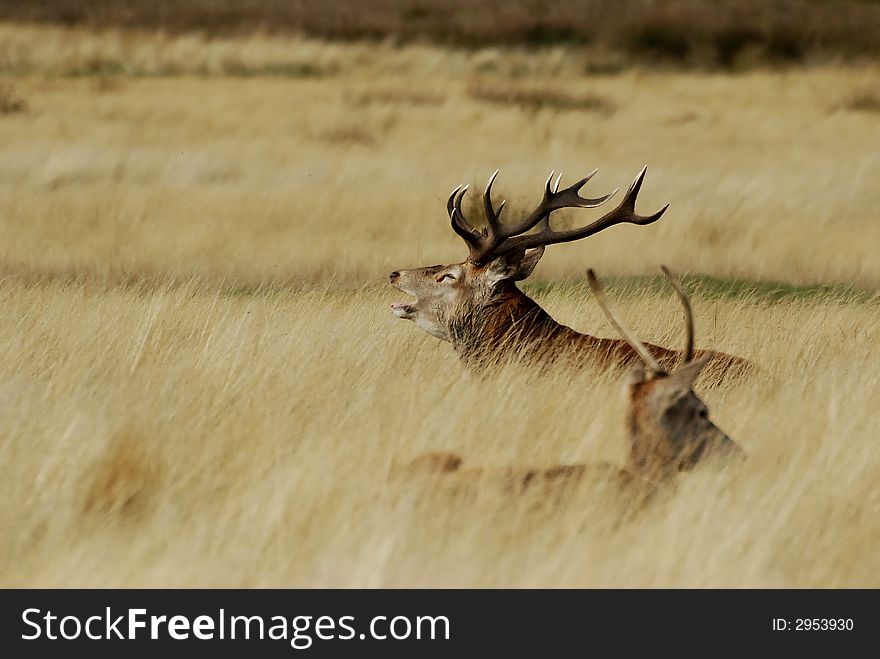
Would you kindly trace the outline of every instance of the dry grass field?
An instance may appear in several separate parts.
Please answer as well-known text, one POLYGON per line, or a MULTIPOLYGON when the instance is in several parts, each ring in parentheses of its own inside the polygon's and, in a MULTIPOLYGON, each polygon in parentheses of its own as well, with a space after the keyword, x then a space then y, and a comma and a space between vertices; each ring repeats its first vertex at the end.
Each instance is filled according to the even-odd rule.
MULTIPOLYGON (((880 586, 880 451, 876 448, 880 399, 880 186, 880 91, 876 64, 722 75, 628 69, 617 74, 585 74, 584 56, 576 48, 447 50, 429 46, 322 42, 296 37, 203 37, 0 25, 0 283, 0 584, 7 586, 880 586), (536 202, 549 169, 562 169, 568 182, 599 166, 592 192, 626 185, 646 162, 650 166, 639 204, 648 211, 670 202, 668 214, 652 227, 618 227, 582 243, 550 247, 527 288, 562 323, 606 337, 613 333, 581 279, 588 265, 610 280, 609 294, 644 341, 681 343, 680 307, 670 291, 647 279, 661 262, 690 276, 700 345, 746 356, 759 367, 749 380, 701 390, 717 423, 748 451, 749 461, 732 469, 697 469, 636 516, 624 516, 615 495, 589 481, 561 492, 513 494, 487 483, 459 489, 429 478, 400 477, 400 466, 425 451, 454 450, 473 466, 543 466, 579 462, 622 462, 625 446, 621 374, 511 368, 482 379, 466 375, 449 347, 390 315, 387 305, 402 295, 384 285, 388 270, 462 259, 465 247, 448 228, 445 197, 461 181, 478 186, 499 166, 497 190, 518 212, 536 202)), ((572 223, 594 216, 585 210, 564 216, 572 223)))

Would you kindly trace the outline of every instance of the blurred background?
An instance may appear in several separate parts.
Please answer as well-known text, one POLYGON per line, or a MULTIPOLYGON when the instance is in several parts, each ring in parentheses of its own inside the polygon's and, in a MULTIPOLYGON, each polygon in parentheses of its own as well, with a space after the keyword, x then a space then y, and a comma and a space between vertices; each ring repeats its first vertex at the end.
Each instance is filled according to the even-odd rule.
MULTIPOLYGON (((0 584, 26 586, 819 586, 877 586, 880 573, 880 455, 877 451, 880 258, 880 2, 848 0, 483 0, 128 0, 0 0, 0 467, 0 584), (652 278, 662 262, 683 276, 694 303, 697 344, 745 357, 757 365, 752 379, 699 390, 717 422, 750 456, 742 470, 693 472, 646 514, 622 524, 621 502, 606 490, 580 487, 552 496, 537 488, 520 497, 493 486, 451 487, 390 477, 425 451, 453 451, 470 467, 530 469, 607 460, 619 466, 627 451, 619 373, 512 368, 484 379, 466 376, 452 348, 391 315, 387 306, 402 295, 386 285, 389 270, 463 260, 466 248, 448 225, 446 197, 457 184, 472 184, 464 211, 479 223, 479 192, 496 167, 495 199, 506 198, 508 220, 535 207, 551 169, 568 184, 599 168, 585 193, 593 197, 627 185, 648 165, 638 204, 644 214, 670 204, 662 220, 646 227, 617 226, 581 242, 551 246, 523 288, 561 322, 598 336, 614 335, 582 278, 593 266, 639 339, 681 346, 681 309, 668 285, 652 278)), ((601 210, 554 213, 556 228, 590 222, 601 210)))
MULTIPOLYGON (((496 190, 511 201, 512 216, 536 203, 548 171, 562 171, 569 182, 599 166, 591 191, 602 192, 627 185, 645 163, 650 167, 641 202, 646 209, 672 204, 663 222, 648 228, 618 227, 581 245, 557 247, 536 272, 536 281, 580 275, 586 263, 623 276, 652 271, 661 259, 686 270, 727 278, 807 285, 831 281, 873 290, 880 282, 880 264, 873 252, 879 238, 880 112, 880 3, 867 1, 577 0, 572 2, 387 0, 309 2, 258 0, 128 2, 45 0, 0 3, 0 189, 0 221, 16 228, 0 248, 7 269, 107 277, 180 276, 243 281, 376 282, 389 269, 459 259, 463 249, 445 221, 447 192, 462 182, 480 188, 491 171, 502 168, 496 190)), ((588 213, 560 213, 553 220, 560 224, 591 220, 588 213)))
POLYGON ((494 45, 541 48, 564 45, 588 48, 607 60, 608 69, 636 61, 655 63, 659 58, 672 64, 735 69, 751 64, 799 63, 820 57, 851 58, 876 55, 880 41, 880 6, 873 0, 625 0, 570 0, 562 3, 545 0, 487 0, 477 3, 460 0, 328 0, 317 4, 303 0, 34 0, 25 3, 6 0, 0 4, 0 14, 4 19, 96 28, 114 27, 175 32, 200 32, 212 37, 266 33, 280 35, 296 34, 331 40, 390 40, 396 43, 433 43, 449 47, 479 48, 494 45))

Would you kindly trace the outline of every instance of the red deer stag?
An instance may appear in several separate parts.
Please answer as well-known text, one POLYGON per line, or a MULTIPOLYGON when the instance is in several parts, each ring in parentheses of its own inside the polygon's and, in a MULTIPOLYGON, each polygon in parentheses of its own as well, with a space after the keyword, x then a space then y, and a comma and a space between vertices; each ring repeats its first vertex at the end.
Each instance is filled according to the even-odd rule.
MULTIPOLYGON (((502 224, 500 218, 505 202, 496 208, 490 196, 498 171, 492 174, 482 196, 487 225, 479 230, 464 217, 461 205, 469 186, 458 186, 450 195, 447 206, 452 228, 468 244, 469 257, 461 263, 395 271, 388 276, 392 285, 416 299, 412 301, 391 304, 392 311, 397 317, 414 321, 421 329, 450 343, 468 366, 483 366, 517 357, 533 360, 564 360, 576 365, 588 361, 601 366, 634 364, 639 357, 626 341, 581 334, 557 322, 541 307, 518 288, 515 282, 525 279, 531 274, 547 246, 586 238, 617 224, 648 225, 660 219, 667 207, 645 217, 635 212, 635 203, 646 172, 643 167, 616 208, 586 226, 569 230, 552 230, 549 218, 554 211, 565 208, 595 208, 609 200, 617 191, 592 199, 580 196, 579 192, 593 178, 597 170, 565 189, 559 190, 560 176, 553 181, 553 171, 546 182, 542 201, 527 217, 514 223, 502 224)), ((679 353, 659 346, 645 344, 651 354, 663 364, 673 364, 679 353)), ((743 360, 719 353, 728 365, 746 365, 743 360)))
POLYGON ((461 457, 451 453, 430 453, 420 456, 408 465, 409 472, 440 474, 456 474, 464 481, 490 476, 501 480, 506 490, 519 491, 535 485, 550 486, 580 481, 588 476, 610 479, 642 499, 651 494, 658 485, 670 481, 675 474, 685 471, 710 458, 729 459, 744 456, 739 446, 710 420, 707 405, 692 391, 695 381, 712 356, 711 351, 698 358, 694 358, 694 326, 690 300, 679 282, 664 265, 660 270, 675 289, 684 308, 686 336, 682 364, 672 371, 665 370, 651 353, 620 320, 606 299, 602 287, 592 270, 588 271, 588 281, 603 311, 621 336, 644 363, 632 369, 625 386, 628 404, 626 423, 629 443, 628 457, 622 470, 606 463, 592 464, 559 465, 548 468, 511 468, 489 469, 464 467, 461 457))

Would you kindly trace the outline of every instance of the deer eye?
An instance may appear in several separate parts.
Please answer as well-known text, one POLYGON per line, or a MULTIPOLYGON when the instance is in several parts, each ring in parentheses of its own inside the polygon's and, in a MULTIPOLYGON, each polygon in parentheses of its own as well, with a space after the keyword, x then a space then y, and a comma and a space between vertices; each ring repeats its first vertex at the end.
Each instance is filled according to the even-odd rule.
POLYGON ((708 417, 708 410, 705 408, 701 408, 698 413, 698 416, 703 419, 709 418, 708 417))
POLYGON ((445 273, 437 278, 438 283, 442 282, 447 279, 447 278, 451 280, 455 280, 455 278, 452 274, 448 273, 445 273))

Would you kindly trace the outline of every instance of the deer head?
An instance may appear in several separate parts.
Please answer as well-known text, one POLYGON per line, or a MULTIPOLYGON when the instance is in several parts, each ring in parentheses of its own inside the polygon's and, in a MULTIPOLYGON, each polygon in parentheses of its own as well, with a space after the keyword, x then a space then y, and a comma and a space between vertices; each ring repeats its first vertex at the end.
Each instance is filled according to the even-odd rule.
POLYGON ((595 208, 609 200, 617 191, 593 199, 580 196, 579 192, 593 178, 597 170, 565 189, 559 190, 561 174, 554 179, 554 171, 547 179, 542 200, 527 217, 511 224, 502 224, 500 218, 506 202, 502 202, 496 209, 491 197, 491 189, 499 171, 492 173, 483 194, 483 203, 486 219, 485 225, 478 229, 464 215, 461 205, 469 186, 457 186, 446 202, 452 228, 468 246, 468 258, 459 263, 390 272, 389 279, 392 285, 414 297, 413 301, 391 304, 392 311, 397 317, 413 321, 421 328, 437 338, 453 340, 453 325, 462 317, 490 307, 507 294, 519 292, 514 283, 530 276, 548 245, 578 240, 595 234, 611 226, 624 223, 647 225, 659 219, 668 207, 646 217, 635 213, 636 199, 646 172, 643 168, 617 207, 595 221, 580 228, 556 231, 550 225, 551 212, 565 208, 595 208))
POLYGON ((710 456, 727 456, 744 455, 739 446, 710 420, 707 405, 692 391, 699 374, 714 354, 710 352, 694 360, 694 326, 690 300, 681 284, 664 265, 660 270, 674 288, 683 306, 685 315, 686 338, 682 364, 668 373, 645 347, 623 323, 614 309, 609 304, 594 271, 588 270, 588 281, 604 313, 621 336, 639 356, 643 363, 632 370, 627 379, 625 391, 629 404, 628 423, 631 445, 627 466, 628 470, 654 481, 678 472, 692 468, 700 461, 710 456))

